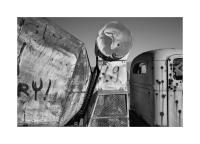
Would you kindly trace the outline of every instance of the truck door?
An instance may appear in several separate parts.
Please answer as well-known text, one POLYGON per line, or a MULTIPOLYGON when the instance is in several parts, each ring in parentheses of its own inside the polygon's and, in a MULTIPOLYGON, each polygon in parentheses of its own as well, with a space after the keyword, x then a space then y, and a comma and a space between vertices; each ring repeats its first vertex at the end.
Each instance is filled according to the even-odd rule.
POLYGON ((168 102, 168 122, 168 126, 176 127, 179 126, 183 126, 183 86, 182 88, 183 82, 183 60, 182 55, 173 55, 169 57, 167 61, 168 68, 167 72, 168 80, 168 102))

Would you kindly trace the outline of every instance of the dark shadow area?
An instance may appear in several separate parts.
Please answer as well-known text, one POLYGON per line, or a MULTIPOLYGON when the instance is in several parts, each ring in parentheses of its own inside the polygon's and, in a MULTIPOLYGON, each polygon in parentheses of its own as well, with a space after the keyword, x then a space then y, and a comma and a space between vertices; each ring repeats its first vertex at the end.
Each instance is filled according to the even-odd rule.
POLYGON ((130 110, 129 113, 130 123, 130 127, 149 127, 151 126, 144 121, 146 120, 141 119, 143 118, 139 116, 132 110, 130 110))

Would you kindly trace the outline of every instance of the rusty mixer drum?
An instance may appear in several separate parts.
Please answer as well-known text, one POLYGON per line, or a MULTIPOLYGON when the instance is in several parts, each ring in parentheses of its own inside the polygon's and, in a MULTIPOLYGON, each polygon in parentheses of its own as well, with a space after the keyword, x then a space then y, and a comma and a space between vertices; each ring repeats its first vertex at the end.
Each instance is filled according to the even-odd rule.
POLYGON ((105 25, 99 32, 96 40, 96 44, 95 51, 96 55, 101 57, 102 59, 111 61, 115 60, 119 60, 128 54, 130 50, 132 47, 133 42, 132 41, 132 36, 130 31, 122 24, 118 22, 113 21, 106 24, 105 25))

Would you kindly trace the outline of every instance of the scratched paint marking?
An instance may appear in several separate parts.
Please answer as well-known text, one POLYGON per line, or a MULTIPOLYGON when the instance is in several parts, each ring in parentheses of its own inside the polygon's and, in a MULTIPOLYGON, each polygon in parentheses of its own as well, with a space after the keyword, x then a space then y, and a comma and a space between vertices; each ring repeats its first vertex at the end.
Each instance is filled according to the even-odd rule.
POLYGON ((116 61, 114 62, 100 63, 99 66, 101 68, 101 72, 99 77, 98 88, 98 89, 109 90, 118 90, 120 89, 127 90, 127 75, 126 66, 126 62, 120 61, 116 61))
POLYGON ((83 102, 89 81, 90 73, 90 68, 86 50, 83 43, 68 33, 63 31, 59 28, 42 19, 36 19, 26 18, 23 27, 19 29, 17 50, 18 54, 18 106, 17 110, 18 124, 57 126, 66 124, 75 114, 81 107, 83 102))

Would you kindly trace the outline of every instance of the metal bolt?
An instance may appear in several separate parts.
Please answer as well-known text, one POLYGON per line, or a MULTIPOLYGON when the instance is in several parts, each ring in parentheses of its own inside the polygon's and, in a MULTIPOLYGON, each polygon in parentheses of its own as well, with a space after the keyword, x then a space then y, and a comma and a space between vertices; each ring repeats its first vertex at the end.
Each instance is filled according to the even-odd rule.
POLYGON ((160 84, 160 81, 158 80, 155 81, 159 84, 160 84))
POLYGON ((160 112, 160 116, 164 116, 164 112, 160 112))

